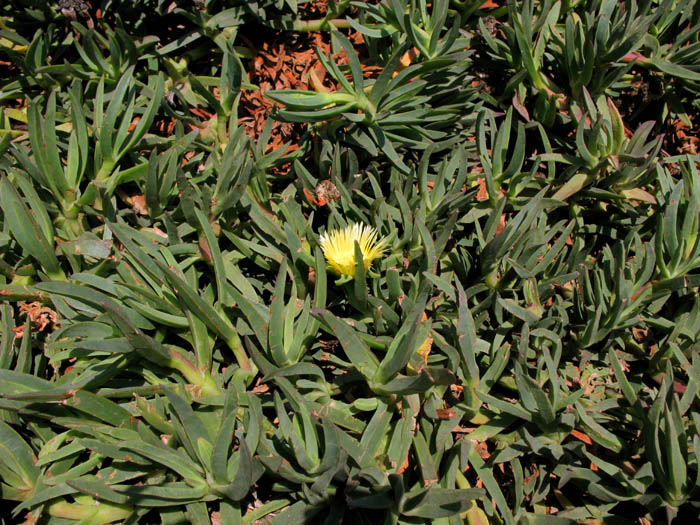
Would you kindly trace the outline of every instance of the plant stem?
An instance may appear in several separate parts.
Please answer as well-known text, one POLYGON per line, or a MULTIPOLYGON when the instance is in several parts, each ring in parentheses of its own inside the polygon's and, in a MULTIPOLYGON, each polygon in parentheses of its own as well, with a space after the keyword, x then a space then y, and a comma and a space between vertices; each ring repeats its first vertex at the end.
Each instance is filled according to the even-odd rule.
POLYGON ((347 8, 350 2, 346 0, 338 3, 335 10, 328 12, 322 19, 310 20, 294 21, 293 30, 298 31, 316 31, 337 29, 344 28, 351 28, 350 24, 347 20, 338 18, 347 8))
POLYGON ((216 395, 221 393, 220 389, 208 372, 197 369, 189 360, 177 351, 170 348, 170 359, 169 366, 177 370, 191 383, 199 387, 203 396, 207 396, 216 395))
POLYGON ((332 19, 326 17, 319 19, 295 21, 294 23, 293 30, 298 31, 312 32, 325 30, 350 28, 351 26, 347 20, 334 18, 332 19))
POLYGON ((253 374, 255 373, 256 369, 247 355, 239 336, 236 333, 235 336, 228 341, 227 344, 234 354, 234 356, 240 367, 244 371, 253 374))
POLYGON ((114 169, 116 163, 110 159, 104 159, 102 164, 99 169, 95 177, 95 182, 104 182, 111 174, 114 169))

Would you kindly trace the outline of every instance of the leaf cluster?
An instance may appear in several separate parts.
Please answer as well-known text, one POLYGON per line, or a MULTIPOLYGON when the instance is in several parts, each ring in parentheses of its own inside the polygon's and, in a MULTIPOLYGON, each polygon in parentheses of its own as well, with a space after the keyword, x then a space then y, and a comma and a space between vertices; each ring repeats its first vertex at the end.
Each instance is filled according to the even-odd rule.
POLYGON ((6 523, 227 523, 557 523, 670 521, 696 517, 700 499, 700 299, 700 190, 697 149, 700 3, 694 0, 540 0, 489 2, 462 0, 354 2, 105 0, 101 2, 7 0, 0 8, 0 489, 6 523), (291 42, 310 31, 318 36, 316 54, 325 79, 308 82, 312 89, 271 89, 263 93, 274 107, 259 137, 247 130, 244 93, 264 88, 249 82, 267 36, 291 42), (319 236, 354 223, 370 224, 385 240, 386 251, 367 272, 356 244, 354 277, 337 278, 326 265, 319 236))

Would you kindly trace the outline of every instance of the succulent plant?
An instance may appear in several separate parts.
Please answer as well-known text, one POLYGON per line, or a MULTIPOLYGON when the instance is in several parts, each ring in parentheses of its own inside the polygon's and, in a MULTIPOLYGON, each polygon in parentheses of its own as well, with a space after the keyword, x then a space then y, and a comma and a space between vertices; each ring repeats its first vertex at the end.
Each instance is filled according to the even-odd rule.
POLYGON ((700 504, 700 354, 700 184, 698 180, 699 2, 692 0, 512 0, 254 1, 5 1, 0 4, 0 494, 2 523, 90 524, 383 523, 387 524, 693 522, 700 504))

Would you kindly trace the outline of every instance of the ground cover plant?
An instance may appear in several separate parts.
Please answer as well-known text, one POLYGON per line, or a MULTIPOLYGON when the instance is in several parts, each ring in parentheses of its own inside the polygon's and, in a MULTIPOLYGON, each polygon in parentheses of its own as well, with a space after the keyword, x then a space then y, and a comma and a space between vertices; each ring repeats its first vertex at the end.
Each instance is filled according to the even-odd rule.
POLYGON ((419 523, 450 524, 689 523, 700 515, 700 299, 700 185, 697 154, 700 101, 700 3, 695 0, 384 0, 380 1, 212 0, 5 0, 0 7, 0 517, 2 523, 90 524, 419 523))

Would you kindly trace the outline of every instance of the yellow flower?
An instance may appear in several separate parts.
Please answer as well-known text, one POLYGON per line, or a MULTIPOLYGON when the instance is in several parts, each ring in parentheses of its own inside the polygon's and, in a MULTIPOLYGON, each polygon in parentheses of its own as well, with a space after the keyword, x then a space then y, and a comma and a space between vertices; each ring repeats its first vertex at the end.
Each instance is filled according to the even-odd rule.
POLYGON ((340 275, 355 277, 355 240, 359 245, 363 259, 365 271, 369 269, 374 259, 379 257, 386 251, 385 239, 377 240, 378 232, 371 226, 355 223, 343 229, 335 230, 330 233, 323 233, 320 238, 320 244, 330 269, 340 275))

